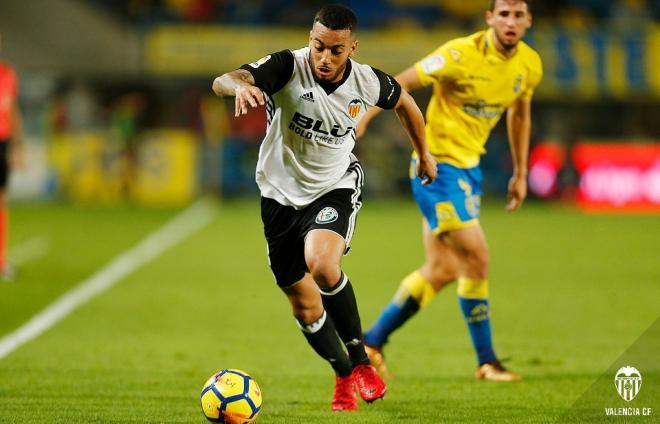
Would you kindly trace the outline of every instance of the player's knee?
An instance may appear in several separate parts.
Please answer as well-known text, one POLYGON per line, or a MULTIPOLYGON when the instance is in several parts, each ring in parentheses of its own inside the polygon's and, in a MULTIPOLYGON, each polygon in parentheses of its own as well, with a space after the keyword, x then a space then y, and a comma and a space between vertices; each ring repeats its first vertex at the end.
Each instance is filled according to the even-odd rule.
POLYGON ((310 324, 318 320, 320 315, 314 311, 310 309, 305 309, 303 310, 299 310, 294 312, 294 316, 297 321, 302 324, 310 324))
POLYGON ((441 289, 455 281, 459 276, 458 272, 453 270, 442 270, 432 275, 431 284, 436 292, 441 290, 441 289))
POLYGON ((309 303, 297 302, 292 305, 292 311, 295 318, 298 322, 305 324, 310 324, 318 320, 323 313, 323 309, 322 305, 317 305, 309 303))
POLYGON ((330 288, 336 284, 341 276, 341 270, 337 264, 320 255, 316 255, 308 258, 307 262, 310 272, 316 283, 322 288, 330 288))
POLYGON ((487 278, 489 267, 489 255, 487 250, 482 250, 470 254, 468 262, 468 274, 473 278, 483 279, 487 278))
POLYGON ((459 276, 459 271, 458 266, 448 266, 437 263, 435 264, 429 264, 427 267, 427 271, 425 274, 429 276, 429 281, 433 287, 436 292, 442 289, 442 288, 456 280, 459 276))

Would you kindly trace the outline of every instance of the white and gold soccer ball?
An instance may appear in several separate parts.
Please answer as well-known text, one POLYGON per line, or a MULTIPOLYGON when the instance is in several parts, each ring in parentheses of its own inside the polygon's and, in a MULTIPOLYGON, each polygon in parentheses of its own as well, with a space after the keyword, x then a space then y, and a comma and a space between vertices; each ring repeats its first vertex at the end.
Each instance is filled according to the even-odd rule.
POLYGON ((262 403, 262 396, 260 388, 254 379, 243 371, 234 369, 224 369, 211 376, 205 383, 201 393, 201 405, 204 416, 210 421, 231 424, 249 424, 255 421, 261 409, 262 403))

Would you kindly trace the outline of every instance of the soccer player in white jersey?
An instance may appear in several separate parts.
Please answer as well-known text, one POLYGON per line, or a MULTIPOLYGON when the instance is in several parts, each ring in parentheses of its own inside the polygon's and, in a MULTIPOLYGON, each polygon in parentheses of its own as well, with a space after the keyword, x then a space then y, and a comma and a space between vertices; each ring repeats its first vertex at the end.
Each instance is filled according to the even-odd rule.
POLYGON ((235 116, 244 115, 251 106, 266 105, 268 126, 259 154, 255 179, 261 191, 261 211, 270 265, 278 285, 289 299, 294 317, 308 342, 317 353, 329 362, 336 374, 335 389, 331 406, 333 411, 357 409, 356 386, 363 400, 369 402, 384 397, 387 387, 370 364, 362 340, 362 331, 356 299, 350 282, 340 267, 342 255, 347 253, 361 204, 361 189, 364 179, 362 168, 352 152, 355 142, 355 127, 366 111, 372 106, 395 110, 419 157, 416 174, 431 183, 436 177, 436 165, 426 146, 423 115, 410 95, 401 88, 394 78, 378 70, 351 60, 358 44, 355 35, 357 20, 351 9, 337 5, 322 7, 315 16, 307 47, 291 51, 285 50, 268 55, 253 63, 244 65, 215 79, 213 89, 218 96, 235 96, 235 116))

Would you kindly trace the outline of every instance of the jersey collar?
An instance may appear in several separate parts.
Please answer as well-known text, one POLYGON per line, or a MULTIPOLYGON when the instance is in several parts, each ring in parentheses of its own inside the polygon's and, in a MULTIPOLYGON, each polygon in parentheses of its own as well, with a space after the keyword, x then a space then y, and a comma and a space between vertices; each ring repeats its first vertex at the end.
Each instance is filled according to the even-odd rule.
POLYGON ((332 94, 335 91, 347 80, 350 75, 352 68, 352 60, 349 58, 347 61, 346 67, 343 74, 341 80, 334 82, 317 82, 323 89, 326 93, 328 95, 332 94))

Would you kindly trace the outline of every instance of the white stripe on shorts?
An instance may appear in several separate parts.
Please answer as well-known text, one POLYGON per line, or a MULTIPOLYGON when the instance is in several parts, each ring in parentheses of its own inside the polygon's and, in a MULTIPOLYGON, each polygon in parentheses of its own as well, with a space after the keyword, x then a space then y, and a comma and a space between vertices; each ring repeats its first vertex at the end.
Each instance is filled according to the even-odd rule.
POLYGON ((354 192, 351 198, 353 210, 349 218, 349 223, 346 236, 344 237, 347 249, 350 245, 350 242, 354 233, 355 229, 357 214, 363 203, 359 200, 361 193, 361 189, 364 179, 364 174, 360 163, 356 161, 351 164, 348 169, 355 172, 357 176, 356 181, 356 185, 354 189, 354 192))

